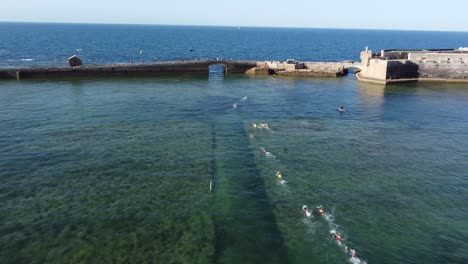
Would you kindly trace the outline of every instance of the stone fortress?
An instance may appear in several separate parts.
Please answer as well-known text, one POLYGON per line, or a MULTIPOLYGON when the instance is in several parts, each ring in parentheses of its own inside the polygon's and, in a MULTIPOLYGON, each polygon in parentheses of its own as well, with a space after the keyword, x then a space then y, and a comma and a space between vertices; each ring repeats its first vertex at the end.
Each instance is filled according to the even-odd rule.
POLYGON ((366 48, 366 50, 361 52, 361 64, 356 74, 359 81, 385 84, 398 82, 419 81, 446 82, 468 82, 468 48, 450 49, 407 50, 383 50, 379 53, 374 53, 366 48))

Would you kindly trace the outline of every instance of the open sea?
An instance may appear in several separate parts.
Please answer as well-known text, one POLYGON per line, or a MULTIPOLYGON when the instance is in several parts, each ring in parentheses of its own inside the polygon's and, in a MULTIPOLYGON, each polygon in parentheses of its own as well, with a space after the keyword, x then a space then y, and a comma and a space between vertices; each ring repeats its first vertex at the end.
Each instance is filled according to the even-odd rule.
MULTIPOLYGON (((468 264, 468 84, 406 84, 386 86, 359 83, 352 74, 342 78, 306 78, 254 77, 222 74, 222 68, 213 66, 209 76, 16 80, 0 80, 0 263, 370 263, 457 263, 468 264), (312 213, 308 218, 301 209, 306 204, 312 213), (332 236, 334 232, 342 236, 341 242, 332 236), (356 250, 353 258, 345 247, 356 250), (318 213, 317 206, 323 206, 324 215, 318 213), (343 104, 347 112, 336 111, 343 104)), ((0 67, 67 65, 67 58, 76 53, 87 64, 169 61, 185 59, 221 58, 229 59, 326 61, 359 60, 359 53, 367 46, 375 52, 393 48, 456 48, 468 45, 468 32, 449 32, 268 28, 66 24, 0 23, 0 67)))

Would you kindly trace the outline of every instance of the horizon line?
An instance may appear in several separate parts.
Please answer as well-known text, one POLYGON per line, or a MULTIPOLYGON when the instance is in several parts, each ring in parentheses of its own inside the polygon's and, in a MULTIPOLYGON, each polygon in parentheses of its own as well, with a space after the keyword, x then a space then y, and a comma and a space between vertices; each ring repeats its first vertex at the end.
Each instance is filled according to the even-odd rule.
POLYGON ((327 27, 316 27, 294 26, 265 26, 259 25, 255 26, 247 25, 249 26, 231 25, 217 25, 195 24, 190 25, 186 24, 164 24, 134 23, 119 23, 97 22, 63 22, 49 21, 45 22, 33 21, 0 21, 0 23, 19 23, 28 24, 26 23, 35 24, 72 24, 95 25, 121 25, 144 26, 175 26, 198 27, 221 27, 244 28, 267 28, 290 29, 324 29, 345 30, 349 30, 390 31, 413 31, 436 32, 449 32, 464 33, 468 33, 468 31, 456 30, 441 30, 419 29, 397 29, 375 28, 349 28, 327 27))

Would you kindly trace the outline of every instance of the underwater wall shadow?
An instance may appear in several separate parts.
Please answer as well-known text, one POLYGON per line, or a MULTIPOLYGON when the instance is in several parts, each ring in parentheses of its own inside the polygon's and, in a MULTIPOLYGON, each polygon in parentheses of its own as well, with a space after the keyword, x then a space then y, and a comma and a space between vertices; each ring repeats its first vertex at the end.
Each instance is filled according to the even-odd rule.
POLYGON ((215 227, 215 263, 288 263, 287 249, 284 245, 284 239, 277 225, 276 217, 273 212, 273 206, 269 201, 263 180, 255 162, 255 155, 250 145, 248 134, 241 118, 232 108, 232 99, 228 96, 215 96, 211 95, 200 100, 191 107, 202 110, 197 113, 190 113, 184 118, 191 118, 208 123, 211 129, 211 175, 213 197, 212 216, 215 227))

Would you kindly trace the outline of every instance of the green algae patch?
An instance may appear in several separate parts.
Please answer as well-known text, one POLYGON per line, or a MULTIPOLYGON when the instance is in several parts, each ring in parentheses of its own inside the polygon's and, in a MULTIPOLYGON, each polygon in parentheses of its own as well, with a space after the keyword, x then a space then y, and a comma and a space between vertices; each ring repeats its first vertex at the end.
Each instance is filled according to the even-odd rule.
POLYGON ((0 262, 5 263, 209 263, 214 256, 214 226, 210 216, 211 196, 208 189, 211 178, 211 149, 210 126, 202 123, 171 121, 147 126, 126 126, 121 124, 110 126, 89 127, 81 130, 73 129, 49 133, 48 139, 27 146, 28 150, 18 149, 25 152, 38 151, 44 155, 55 156, 56 164, 50 164, 51 157, 25 159, 23 162, 39 167, 34 171, 27 171, 28 166, 18 167, 9 180, 19 184, 13 193, 9 193, 1 208, 2 222, 0 229, 0 262))

